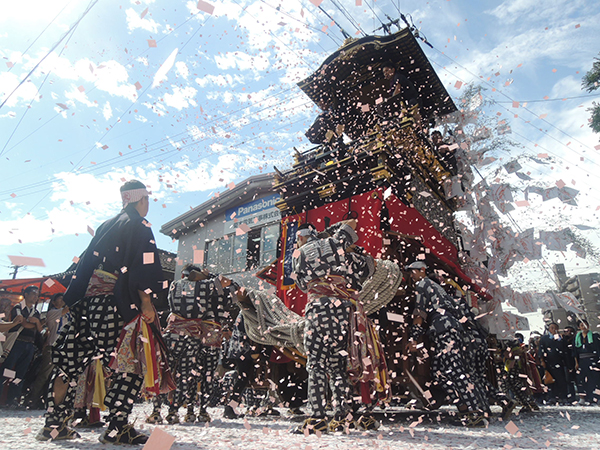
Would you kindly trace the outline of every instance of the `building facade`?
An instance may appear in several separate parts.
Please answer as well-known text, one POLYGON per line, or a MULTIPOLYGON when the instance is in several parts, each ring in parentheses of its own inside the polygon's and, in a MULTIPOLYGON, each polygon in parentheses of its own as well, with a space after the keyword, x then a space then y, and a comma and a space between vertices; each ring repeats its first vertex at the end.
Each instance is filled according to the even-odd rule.
POLYGON ((221 193, 186 213, 181 215, 165 224, 161 228, 161 233, 178 240, 177 262, 175 272, 175 280, 180 278, 182 268, 189 263, 197 264, 213 273, 225 275, 246 286, 259 287, 260 281, 252 275, 276 259, 281 215, 275 204, 281 198, 273 189, 273 174, 269 173, 250 177, 233 188, 221 193))

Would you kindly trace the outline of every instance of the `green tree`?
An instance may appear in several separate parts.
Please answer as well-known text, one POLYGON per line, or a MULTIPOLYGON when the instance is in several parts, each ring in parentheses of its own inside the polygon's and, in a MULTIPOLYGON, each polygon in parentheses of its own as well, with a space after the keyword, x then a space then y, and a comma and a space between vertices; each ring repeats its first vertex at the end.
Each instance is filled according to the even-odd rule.
MULTIPOLYGON (((590 93, 596 90, 600 89, 600 58, 594 58, 595 60, 592 67, 585 75, 582 80, 582 88, 590 93)), ((600 104, 593 102, 593 106, 587 110, 591 112, 591 121, 590 126, 595 133, 600 133, 600 104)))

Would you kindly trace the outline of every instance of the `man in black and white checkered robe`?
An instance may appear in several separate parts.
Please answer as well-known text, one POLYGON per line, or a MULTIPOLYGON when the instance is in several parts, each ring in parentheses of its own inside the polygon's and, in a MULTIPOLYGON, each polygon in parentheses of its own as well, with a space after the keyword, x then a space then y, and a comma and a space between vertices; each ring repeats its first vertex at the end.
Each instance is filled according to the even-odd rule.
MULTIPOLYGON (((172 330, 168 325, 163 337, 170 351, 170 365, 174 370, 177 387, 170 404, 167 422, 172 423, 179 423, 178 409, 186 403, 187 407, 186 422, 191 423, 196 421, 207 422, 211 420, 206 410, 207 402, 210 395, 210 389, 218 363, 221 347, 221 339, 211 338, 212 345, 207 342, 207 337, 194 337, 184 329, 172 330), (198 381, 200 383, 199 414, 194 414, 198 381)), ((211 274, 198 267, 191 265, 183 269, 184 278, 172 283, 168 297, 171 314, 183 319, 197 319, 214 323, 223 327, 217 332, 218 336, 230 329, 238 309, 233 300, 232 295, 236 288, 229 279, 211 274)), ((154 413, 147 419, 151 423, 161 423, 160 412, 161 401, 159 397, 154 397, 154 413)))
POLYGON ((308 300, 305 311, 306 322, 304 345, 307 352, 308 395, 312 413, 310 426, 324 422, 326 417, 327 393, 328 377, 332 395, 334 413, 337 418, 343 418, 349 411, 348 399, 350 390, 347 372, 347 343, 351 304, 348 300, 353 287, 357 287, 357 280, 365 274, 356 270, 357 265, 346 257, 345 250, 357 241, 358 237, 355 231, 356 223, 354 218, 337 224, 331 237, 319 239, 313 226, 309 224, 302 224, 297 231, 297 241, 298 249, 294 252, 292 264, 296 285, 303 291, 308 293, 308 300))
MULTIPOLYGON (((154 323, 155 313, 151 296, 166 287, 154 238, 150 225, 144 218, 148 214, 150 194, 143 183, 132 179, 121 187, 123 210, 113 218, 103 223, 96 231, 93 239, 79 262, 74 276, 64 296, 65 303, 70 308, 71 320, 63 328, 53 348, 53 362, 55 367, 49 388, 45 426, 37 436, 38 441, 61 440, 79 438, 78 433, 68 427, 67 423, 72 411, 76 381, 78 377, 88 365, 99 359, 106 368, 113 354, 123 326, 142 315, 143 320, 150 324, 154 323)), ((112 382, 103 403, 109 410, 108 427, 100 438, 103 443, 128 444, 144 444, 149 437, 137 432, 127 420, 141 388, 143 379, 141 374, 120 372, 112 374, 112 382)))
POLYGON ((416 300, 413 315, 413 324, 410 331, 409 351, 416 351, 416 340, 426 334, 432 342, 432 357, 431 372, 433 377, 445 391, 450 401, 457 405, 466 426, 485 426, 483 420, 489 411, 489 404, 485 387, 482 380, 485 374, 473 372, 484 368, 479 364, 474 364, 472 360, 476 359, 485 340, 478 344, 479 340, 474 341, 473 336, 466 326, 466 322, 473 319, 464 315, 459 304, 437 283, 426 276, 427 265, 419 260, 406 267, 411 271, 411 276, 416 285, 416 300))

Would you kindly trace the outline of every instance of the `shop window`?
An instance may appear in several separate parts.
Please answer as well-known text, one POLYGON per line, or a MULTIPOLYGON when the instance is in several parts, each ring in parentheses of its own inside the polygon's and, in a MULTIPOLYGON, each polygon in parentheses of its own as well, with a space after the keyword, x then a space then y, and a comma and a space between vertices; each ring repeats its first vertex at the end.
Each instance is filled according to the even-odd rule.
POLYGON ((232 236, 225 236, 225 237, 212 241, 208 242, 206 246, 206 267, 210 272, 217 273, 226 273, 231 272, 232 262, 232 236))
POLYGON ((266 226, 262 228, 262 237, 261 260, 261 266, 264 266, 270 263, 276 258, 277 250, 277 243, 278 241, 280 228, 278 223, 272 225, 266 226))
POLYGON ((253 229, 241 235, 231 234, 219 239, 207 242, 205 248, 205 266, 210 272, 227 274, 249 270, 255 270, 272 262, 277 257, 277 246, 280 228, 278 222, 261 228, 253 229))
POLYGON ((232 267, 232 272, 243 272, 246 268, 246 263, 248 255, 248 233, 243 234, 234 236, 233 252, 232 267))
POLYGON ((246 269, 248 270, 258 268, 260 261, 261 234, 261 229, 254 229, 247 233, 248 237, 247 254, 246 269))

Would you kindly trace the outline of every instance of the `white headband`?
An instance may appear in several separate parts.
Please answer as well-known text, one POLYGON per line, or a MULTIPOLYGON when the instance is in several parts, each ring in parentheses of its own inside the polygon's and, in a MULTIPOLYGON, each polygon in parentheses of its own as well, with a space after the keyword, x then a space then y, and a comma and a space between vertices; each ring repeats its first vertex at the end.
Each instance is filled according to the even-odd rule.
POLYGON ((309 228, 305 228, 297 231, 297 233, 296 233, 298 237, 303 236, 308 236, 313 235, 315 234, 314 230, 313 230, 309 228))
POLYGON ((137 188, 139 189, 134 189, 121 192, 121 196, 123 203, 123 207, 125 207, 130 203, 134 203, 142 199, 142 198, 150 195, 146 188, 137 188))

